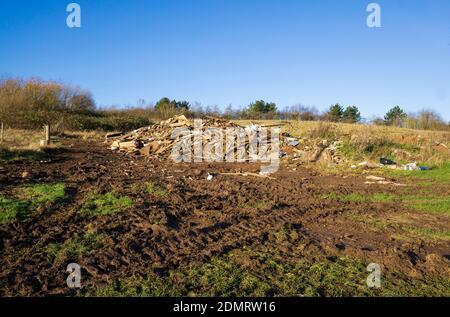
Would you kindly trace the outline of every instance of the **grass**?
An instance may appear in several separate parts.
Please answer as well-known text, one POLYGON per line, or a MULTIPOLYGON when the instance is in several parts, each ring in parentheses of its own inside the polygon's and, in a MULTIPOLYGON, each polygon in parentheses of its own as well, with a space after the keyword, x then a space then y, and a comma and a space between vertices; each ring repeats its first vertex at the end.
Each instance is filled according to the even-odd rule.
POLYGON ((391 176, 421 181, 425 184, 430 183, 450 184, 450 161, 440 166, 434 166, 433 170, 427 171, 407 171, 389 170, 385 172, 391 176))
POLYGON ((29 204, 26 202, 18 201, 14 199, 10 199, 5 197, 0 197, 0 224, 6 224, 11 222, 17 219, 20 220, 25 218, 28 212, 28 208, 29 204))
POLYGON ((304 259, 296 259, 292 261, 285 261, 285 257, 263 252, 252 252, 253 261, 259 269, 255 272, 236 261, 241 256, 233 254, 213 258, 207 263, 183 266, 175 270, 169 271, 167 275, 159 277, 152 276, 121 278, 97 289, 88 291, 89 296, 195 296, 203 297, 208 296, 228 297, 233 296, 341 296, 356 294, 369 295, 373 293, 366 285, 365 280, 367 275, 365 266, 353 259, 345 257, 339 257, 332 261, 325 260, 321 262, 311 263, 304 259))
POLYGON ((409 201, 408 205, 417 210, 431 213, 435 213, 447 215, 450 215, 450 197, 434 196, 410 196, 405 198, 406 201, 409 201))
MULTIPOLYGON (((356 221, 364 223, 379 230, 385 230, 389 227, 404 231, 418 237, 427 238, 441 240, 450 241, 450 231, 446 230, 439 230, 427 227, 420 227, 402 224, 403 223, 393 222, 392 220, 372 218, 373 217, 367 217, 360 215, 349 215, 348 218, 356 221)), ((402 236, 397 234, 396 234, 398 236, 402 236)))
POLYGON ((403 203, 407 206, 418 211, 448 215, 450 215, 450 197, 443 196, 427 195, 420 196, 416 195, 405 195, 399 196, 386 193, 377 193, 369 195, 366 194, 352 193, 346 195, 342 195, 335 193, 330 193, 321 196, 323 199, 334 200, 344 202, 367 202, 380 203, 399 202, 403 203))
POLYGON ((167 190, 157 184, 153 182, 147 182, 145 185, 146 192, 155 196, 159 197, 163 197, 167 195, 168 194, 167 190))
POLYGON ((370 195, 355 193, 351 193, 347 195, 340 195, 336 193, 328 193, 330 194, 323 195, 322 198, 325 199, 341 201, 350 202, 380 202, 378 203, 386 202, 390 202, 394 201, 399 198, 398 197, 394 195, 386 193, 377 193, 370 195))
POLYGON ((54 260, 59 261, 65 259, 69 259, 74 260, 79 256, 88 254, 93 251, 101 248, 108 244, 108 238, 106 235, 89 232, 90 233, 85 233, 80 237, 75 238, 67 240, 63 243, 53 243, 48 245, 46 249, 46 253, 49 260, 54 261, 54 260))
POLYGON ((50 204, 55 204, 63 202, 67 197, 65 184, 59 183, 55 184, 37 184, 17 189, 17 197, 13 197, 9 198, 0 196, 0 224, 6 224, 18 220, 22 220, 28 217, 28 216, 39 208, 46 207, 50 204))
POLYGON ((333 257, 312 262, 303 257, 298 258, 270 252, 250 251, 249 255, 252 260, 252 267, 239 263, 242 254, 231 254, 212 258, 208 263, 194 264, 181 267, 162 276, 149 275, 145 276, 135 276, 119 278, 97 288, 88 289, 84 295, 91 296, 122 297, 175 296, 193 296, 197 297, 214 296, 224 297, 273 296, 306 296, 310 297, 373 296, 450 296, 449 282, 446 278, 423 281, 415 279, 411 281, 405 276, 391 278, 382 272, 382 289, 369 289, 366 283, 368 275, 366 265, 356 259, 349 257, 333 257))
POLYGON ((381 157, 386 157, 395 160, 395 150, 403 150, 416 155, 420 150, 420 148, 414 145, 408 144, 397 143, 390 140, 385 136, 378 136, 376 137, 370 137, 352 141, 347 138, 339 149, 340 154, 349 159, 359 161, 367 159, 378 159, 381 157))
POLYGON ((66 198, 66 188, 65 184, 58 183, 56 184, 37 184, 32 186, 26 187, 21 190, 21 196, 26 197, 31 201, 33 205, 37 206, 42 205, 48 202, 56 203, 61 201, 66 198))
POLYGON ((96 215, 105 216, 115 214, 120 212, 133 206, 133 201, 129 197, 125 196, 120 197, 111 192, 110 192, 103 195, 101 195, 94 193, 90 195, 90 196, 84 204, 80 212, 96 215))
POLYGON ((431 228, 423 227, 414 227, 408 226, 410 227, 404 227, 405 230, 411 233, 421 236, 430 237, 428 238, 443 240, 450 241, 450 231, 446 230, 436 230, 431 228))

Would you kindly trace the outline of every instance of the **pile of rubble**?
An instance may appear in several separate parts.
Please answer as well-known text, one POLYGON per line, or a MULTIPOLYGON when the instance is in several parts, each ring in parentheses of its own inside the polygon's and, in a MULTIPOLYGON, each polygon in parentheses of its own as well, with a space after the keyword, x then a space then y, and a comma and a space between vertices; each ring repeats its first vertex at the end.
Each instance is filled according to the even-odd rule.
MULTIPOLYGON (((110 134, 106 136, 107 142, 112 141, 111 150, 116 151, 125 152, 131 154, 139 154, 149 156, 159 156, 168 154, 177 140, 172 138, 173 129, 185 127, 191 130, 194 128, 193 121, 187 119, 184 115, 180 115, 147 127, 145 127, 138 129, 126 134, 116 133, 118 134, 110 134)), ((238 127, 234 123, 227 121, 214 118, 208 118, 202 121, 204 128, 215 128, 238 127)))
MULTIPOLYGON (((187 119, 184 115, 180 115, 147 127, 144 127, 125 134, 121 133, 110 134, 106 136, 106 141, 110 146, 111 150, 132 154, 154 157, 167 157, 170 155, 174 145, 182 138, 189 138, 192 140, 194 136, 194 121, 187 119), (171 137, 175 128, 185 128, 189 130, 189 133, 176 138, 171 137)), ((298 165, 305 162, 317 162, 323 160, 335 163, 341 163, 343 160, 337 151, 340 145, 339 141, 333 142, 326 140, 319 140, 301 139, 293 137, 286 133, 281 133, 279 140, 279 144, 280 156, 293 165, 298 165)), ((210 128, 218 128, 222 129, 231 128, 238 128, 240 126, 231 121, 215 118, 208 117, 202 120, 202 130, 210 128)), ((245 133, 258 133, 263 127, 255 124, 251 124, 245 128, 245 133)), ((202 133, 202 143, 211 142, 211 136, 206 133, 202 133)), ((250 146, 247 137, 245 147, 248 155, 250 146)), ((270 149, 270 132, 267 139, 268 141, 268 149, 270 149)))

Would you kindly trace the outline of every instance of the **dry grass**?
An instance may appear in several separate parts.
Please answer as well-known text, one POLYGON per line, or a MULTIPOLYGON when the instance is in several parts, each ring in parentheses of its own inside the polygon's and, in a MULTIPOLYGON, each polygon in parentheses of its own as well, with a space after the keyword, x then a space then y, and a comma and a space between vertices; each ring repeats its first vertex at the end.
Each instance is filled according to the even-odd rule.
POLYGON ((43 131, 24 130, 12 129, 5 129, 4 134, 4 140, 1 145, 11 150, 38 150, 40 147, 40 140, 44 138, 43 131))
POLYGON ((444 131, 439 131, 417 130, 394 127, 370 125, 305 121, 256 120, 239 120, 235 122, 243 126, 252 123, 259 124, 265 126, 273 126, 278 124, 282 127, 282 132, 286 132, 296 137, 318 139, 330 139, 343 141, 348 158, 352 160, 377 160, 381 156, 388 156, 400 162, 411 162, 415 161, 432 165, 442 165, 450 161, 450 132, 444 131), (437 145, 442 143, 446 146, 437 145))

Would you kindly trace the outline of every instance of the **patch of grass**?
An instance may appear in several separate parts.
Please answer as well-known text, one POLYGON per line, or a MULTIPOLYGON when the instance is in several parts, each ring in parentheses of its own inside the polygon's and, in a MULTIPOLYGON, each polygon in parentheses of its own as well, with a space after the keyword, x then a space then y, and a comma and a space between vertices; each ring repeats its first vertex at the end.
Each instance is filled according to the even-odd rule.
MULTIPOLYGON (((433 169, 429 171, 412 171, 390 170, 386 170, 386 174, 400 178, 405 178, 409 179, 418 180, 424 184, 428 183, 437 183, 446 184, 450 183, 450 163, 446 163, 440 166, 433 166, 433 169)), ((421 165, 427 165, 425 164, 418 164, 421 165)))
POLYGON ((108 244, 108 237, 103 234, 99 234, 88 232, 79 237, 67 240, 63 243, 52 243, 47 246, 46 251, 48 258, 52 261, 56 260, 69 259, 75 259, 81 255, 86 255, 93 251, 101 248, 108 244))
POLYGON ((403 228, 407 231, 414 234, 431 238, 436 239, 449 241, 450 239, 450 231, 446 230, 436 230, 431 228, 423 227, 412 227, 410 226, 403 228))
POLYGON ((0 224, 4 224, 12 222, 16 220, 22 220, 39 208, 44 207, 50 204, 55 204, 64 201, 67 197, 65 184, 59 183, 55 184, 37 184, 17 189, 18 197, 8 198, 0 196, 0 224))
POLYGON ((186 265, 170 271, 165 276, 126 277, 118 279, 96 289, 88 289, 85 295, 90 296, 194 296, 198 297, 211 296, 240 296, 244 297, 253 296, 329 296, 333 297, 346 296, 425 296, 449 296, 448 279, 430 279, 426 281, 411 281, 405 276, 396 275, 394 279, 383 270, 382 275, 382 289, 369 289, 366 283, 368 275, 366 265, 354 258, 348 257, 334 257, 327 259, 311 261, 303 257, 291 257, 277 253, 257 251, 248 251, 254 265, 249 266, 241 264, 237 261, 241 256, 232 253, 224 256, 212 258, 209 263, 186 265))
POLYGON ((67 198, 66 189, 65 184, 59 183, 55 184, 38 184, 26 187, 21 190, 21 196, 26 197, 32 202, 32 205, 36 207, 50 202, 53 203, 57 203, 62 201, 67 198))
MULTIPOLYGON (((408 204, 413 208, 420 211, 450 215, 450 197, 430 196, 411 196, 407 198, 408 204)), ((406 201, 406 196, 405 199, 406 201)))
POLYGON ((177 297, 181 296, 181 292, 177 291, 175 287, 167 283, 167 278, 156 277, 151 275, 144 277, 136 276, 120 278, 96 289, 88 289, 84 296, 91 297, 177 297))
POLYGON ((429 278, 415 279, 402 279, 398 278, 391 280, 385 281, 384 284, 382 280, 382 296, 393 297, 450 297, 450 279, 447 277, 438 278, 434 277, 429 278))
POLYGON ((120 212, 133 206, 133 202, 130 198, 126 196, 118 197, 114 193, 110 192, 103 195, 95 194, 95 193, 90 196, 84 204, 80 212, 96 215, 105 216, 114 214, 120 212))
POLYGON ((376 193, 370 196, 369 195, 369 200, 373 202, 392 202, 398 200, 398 196, 392 194, 386 193, 376 193))
POLYGON ((0 224, 6 224, 11 222, 17 219, 21 219, 25 218, 28 212, 29 203, 8 198, 0 196, 0 224))
POLYGON ((166 276, 158 277, 151 275, 144 277, 138 277, 134 276, 127 278, 121 278, 95 290, 89 290, 87 296, 128 297, 179 296, 262 296, 268 292, 269 285, 261 281, 256 277, 247 272, 228 259, 228 257, 222 258, 214 258, 208 263, 180 267, 179 269, 170 271, 166 276))
POLYGON ((168 194, 167 190, 157 184, 153 182, 147 182, 145 185, 146 192, 155 196, 159 197, 163 197, 167 195, 168 194))
POLYGON ((397 201, 402 197, 386 193, 381 192, 379 193, 375 193, 371 195, 365 195, 357 193, 353 193, 346 195, 341 195, 334 193, 330 193, 322 196, 323 199, 352 202, 377 202, 381 203, 397 201))

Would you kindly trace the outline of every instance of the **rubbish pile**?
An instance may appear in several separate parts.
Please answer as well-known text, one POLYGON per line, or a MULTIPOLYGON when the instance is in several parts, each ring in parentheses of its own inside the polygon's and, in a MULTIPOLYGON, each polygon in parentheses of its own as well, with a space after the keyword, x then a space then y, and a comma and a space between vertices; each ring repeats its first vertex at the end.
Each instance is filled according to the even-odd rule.
MULTIPOLYGON (((169 119, 150 126, 138 129, 126 134, 111 134, 106 136, 107 143, 111 143, 110 147, 112 151, 117 151, 129 154, 137 154, 154 157, 166 156, 170 155, 174 146, 180 141, 187 140, 194 140, 194 147, 197 142, 213 146, 222 141, 221 147, 226 148, 225 128, 239 128, 240 126, 230 121, 209 117, 202 119, 201 133, 200 140, 195 141, 195 130, 194 121, 187 119, 183 114, 169 119), (211 128, 216 128, 223 129, 224 137, 220 139, 216 139, 206 131, 211 128), (178 135, 173 134, 175 128, 184 128, 189 132, 178 135)), ((238 133, 258 133, 262 127, 254 124, 245 127, 245 131, 241 129, 238 133)), ((245 145, 246 153, 249 153, 249 139, 245 138, 245 145)), ((270 148, 270 132, 266 139, 269 150, 270 148)), ((281 135, 279 141, 283 144, 288 141, 281 135)), ((257 134, 259 142, 261 136, 257 134)))
MULTIPOLYGON (((121 133, 107 134, 105 143, 109 144, 111 150, 128 154, 142 155, 152 157, 166 157, 170 155, 174 146, 181 138, 190 140, 194 139, 194 121, 188 119, 182 114, 147 127, 141 128, 125 134, 121 133), (185 128, 190 132, 177 137, 171 137, 175 128, 185 128)), ((316 140, 296 138, 286 133, 281 133, 279 139, 279 152, 282 159, 293 166, 308 162, 317 162, 323 160, 328 162, 339 163, 343 162, 343 158, 339 155, 338 150, 340 141, 316 140)), ((219 128, 223 129, 241 127, 234 122, 216 118, 208 117, 202 120, 202 131, 204 131, 209 128, 219 128)), ((265 126, 251 124, 245 127, 245 134, 252 133, 256 133, 260 137, 258 132, 265 126)), ((211 136, 206 133, 202 133, 201 142, 204 144, 211 142, 211 136)), ((245 145, 246 153, 248 155, 250 144, 247 136, 245 145)), ((270 137, 270 128, 268 132, 267 140, 268 150, 271 146, 270 137)), ((226 140, 222 140, 224 150, 226 140)))
POLYGON ((416 162, 405 164, 398 164, 394 161, 386 158, 380 158, 380 165, 382 166, 386 166, 392 169, 402 170, 409 171, 424 171, 431 170, 431 168, 427 166, 418 166, 416 162))
MULTIPOLYGON (((147 127, 143 127, 126 134, 111 134, 106 136, 107 142, 112 141, 110 147, 112 151, 118 151, 130 154, 139 154, 149 156, 160 156, 169 154, 177 139, 172 138, 173 129, 185 127, 191 130, 194 128, 193 121, 187 119, 184 115, 180 115, 147 127)), ((216 128, 237 127, 237 125, 227 121, 214 118, 210 118, 203 120, 203 128, 209 128, 213 127, 216 128)))

